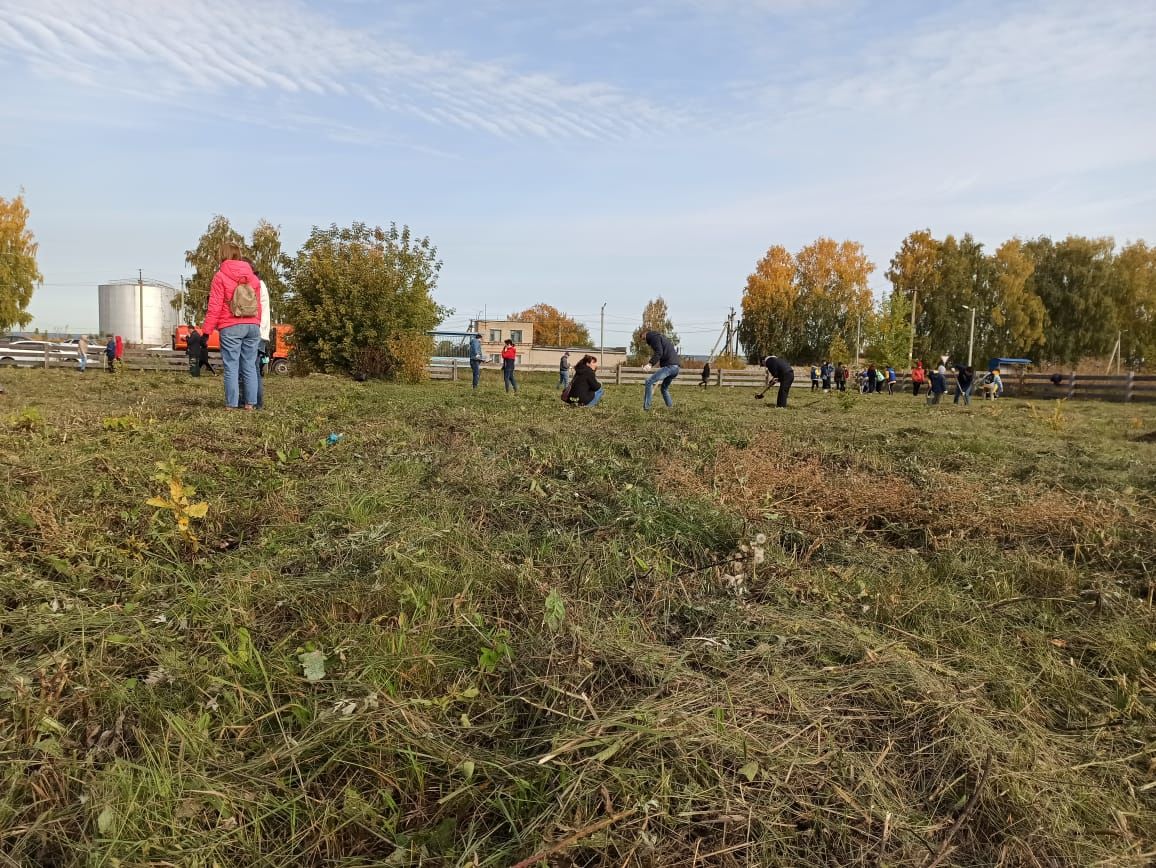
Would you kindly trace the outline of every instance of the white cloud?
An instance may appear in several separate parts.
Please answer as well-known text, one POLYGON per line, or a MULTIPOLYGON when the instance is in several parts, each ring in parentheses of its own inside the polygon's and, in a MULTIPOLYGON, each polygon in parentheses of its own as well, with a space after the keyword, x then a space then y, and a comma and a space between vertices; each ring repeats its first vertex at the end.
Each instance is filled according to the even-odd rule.
MULTIPOLYGON (((800 105, 823 105, 831 109, 916 108, 953 104, 978 94, 993 104, 1032 97, 1041 102, 1060 103, 1106 86, 1114 90, 1126 82, 1143 82, 1150 86, 1156 77, 1156 4, 1134 0, 1109 0, 1097 3, 1060 1, 998 5, 981 15, 974 6, 964 4, 926 20, 918 26, 875 45, 869 45, 853 63, 828 76, 819 76, 794 92, 794 101, 800 105)), ((1101 93, 1106 100, 1121 96, 1111 90, 1101 93)), ((1150 100, 1151 91, 1134 95, 1150 100)))
POLYGON ((303 93, 334 101, 357 93, 368 106, 504 137, 573 137, 612 139, 677 123, 679 114, 610 85, 597 82, 568 82, 537 72, 523 72, 498 63, 473 60, 446 53, 416 50, 398 39, 346 26, 306 6, 301 0, 255 0, 241 4, 215 0, 188 0, 178 3, 125 0, 0 0, 0 52, 23 58, 38 71, 114 88, 133 89, 145 81, 153 91, 188 97, 203 94, 303 93))

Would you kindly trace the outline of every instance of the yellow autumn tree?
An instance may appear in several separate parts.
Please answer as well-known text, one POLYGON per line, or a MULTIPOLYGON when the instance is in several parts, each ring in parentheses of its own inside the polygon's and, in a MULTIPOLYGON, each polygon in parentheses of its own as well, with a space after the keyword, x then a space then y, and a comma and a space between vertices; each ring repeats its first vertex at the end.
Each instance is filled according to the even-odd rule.
POLYGON ((586 327, 551 305, 540 303, 518 313, 509 314, 511 320, 530 322, 534 323, 534 340, 537 345, 563 347, 592 347, 592 340, 586 327))
POLYGON ((22 193, 11 199, 0 197, 0 329, 6 329, 12 326, 22 327, 28 325, 33 317, 26 312, 36 284, 44 279, 39 271, 36 258, 38 246, 32 233, 27 227, 29 212, 22 193))
POLYGON ((992 303, 989 313, 991 325, 990 335, 981 345, 985 351, 980 355, 1005 355, 1010 353, 1023 354, 1034 346, 1043 345, 1046 312, 1043 302, 1028 286, 1035 264, 1019 238, 1007 241, 998 248, 991 260, 992 269, 991 280, 992 303))
POLYGON ((910 305, 915 304, 916 318, 914 343, 917 353, 926 353, 927 349, 919 337, 927 333, 926 301, 939 284, 940 242, 936 240, 927 228, 910 233, 903 241, 899 250, 891 260, 886 275, 894 290, 906 296, 910 305), (921 296, 925 304, 919 303, 921 296))
POLYGON ((1136 241, 1124 247, 1117 256, 1115 266, 1119 300, 1119 310, 1118 329, 1123 332, 1123 354, 1130 364, 1144 360, 1150 365, 1156 360, 1156 246, 1150 246, 1142 241, 1136 241))
POLYGON ((751 361, 755 363, 770 353, 788 355, 793 353, 795 328, 795 309, 799 294, 796 284, 796 265, 794 256, 782 245, 774 245, 758 262, 753 273, 748 276, 742 299, 742 320, 739 327, 739 337, 751 361))
POLYGON ((868 281, 874 267, 860 243, 852 241, 837 242, 829 238, 821 238, 803 248, 795 257, 797 274, 798 298, 794 320, 796 328, 796 343, 791 351, 796 362, 816 362, 827 354, 835 336, 840 334, 848 345, 853 345, 858 335, 868 335, 874 311, 873 300, 868 281))

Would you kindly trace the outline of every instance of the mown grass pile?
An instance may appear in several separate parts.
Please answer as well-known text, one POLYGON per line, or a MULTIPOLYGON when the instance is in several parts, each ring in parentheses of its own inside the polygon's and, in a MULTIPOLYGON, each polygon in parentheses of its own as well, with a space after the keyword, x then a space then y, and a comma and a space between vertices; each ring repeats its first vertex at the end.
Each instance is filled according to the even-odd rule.
POLYGON ((543 380, 514 397, 455 384, 394 387, 317 378, 270 381, 267 414, 221 412, 218 380, 21 371, 6 374, 0 427, 0 853, 16 865, 514 865, 1146 865, 1156 858, 1156 444, 1142 440, 1156 425, 1153 408, 1083 404, 1033 408, 1016 401, 930 409, 907 396, 815 399, 801 392, 785 414, 730 391, 677 390, 674 412, 641 413, 638 388, 613 388, 597 411, 568 410, 543 380))

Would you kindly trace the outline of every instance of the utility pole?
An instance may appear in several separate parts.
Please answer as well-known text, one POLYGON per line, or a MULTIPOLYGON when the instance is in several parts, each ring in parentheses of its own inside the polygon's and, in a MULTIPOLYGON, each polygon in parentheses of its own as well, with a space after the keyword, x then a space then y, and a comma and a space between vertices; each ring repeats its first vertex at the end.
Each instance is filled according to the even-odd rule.
POLYGON ((974 342, 975 324, 976 310, 975 306, 963 305, 964 309, 970 310, 971 314, 971 318, 969 338, 968 367, 972 367, 973 363, 973 354, 974 342))
POLYGON ((910 338, 908 360, 908 368, 910 369, 913 364, 913 350, 915 327, 916 312, 918 295, 918 290, 913 290, 911 319, 910 328, 910 338))
POLYGON ((735 354, 734 342, 735 334, 734 321, 736 314, 732 306, 726 322, 726 341, 725 352, 728 356, 735 354))
POLYGON ((861 334, 861 312, 857 317, 856 344, 856 351, 855 349, 856 358, 855 365, 857 371, 860 364, 861 334))
POLYGON ((600 350, 599 367, 602 367, 604 362, 604 316, 606 303, 603 303, 600 312, 600 350))

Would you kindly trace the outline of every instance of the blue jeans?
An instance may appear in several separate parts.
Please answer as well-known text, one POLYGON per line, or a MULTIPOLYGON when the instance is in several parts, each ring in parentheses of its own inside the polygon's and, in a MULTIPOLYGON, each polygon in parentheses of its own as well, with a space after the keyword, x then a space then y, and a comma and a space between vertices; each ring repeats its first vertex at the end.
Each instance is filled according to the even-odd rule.
POLYGON ((472 374, 472 388, 476 389, 479 384, 480 377, 481 361, 478 359, 470 359, 470 366, 472 374))
POLYGON ((669 393, 669 387, 671 383, 679 374, 681 366, 671 365, 655 369, 645 382, 643 410, 649 410, 652 402, 653 386, 661 380, 661 393, 666 406, 673 407, 673 402, 669 393))
POLYGON ((518 388, 515 376, 514 367, 513 363, 503 364, 503 375, 505 391, 509 392, 511 387, 516 394, 518 388))
POLYGON ((559 372, 559 388, 564 389, 568 385, 569 379, 569 371, 560 369, 559 372))
POLYGON ((237 324, 220 330, 220 351, 222 360, 225 398, 227 407, 255 406, 258 399, 258 388, 257 363, 260 340, 260 327, 255 324, 237 324))
POLYGON ((604 395, 604 388, 599 388, 595 393, 590 402, 584 405, 580 405, 578 406, 592 407, 598 404, 604 395))

